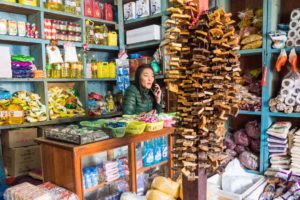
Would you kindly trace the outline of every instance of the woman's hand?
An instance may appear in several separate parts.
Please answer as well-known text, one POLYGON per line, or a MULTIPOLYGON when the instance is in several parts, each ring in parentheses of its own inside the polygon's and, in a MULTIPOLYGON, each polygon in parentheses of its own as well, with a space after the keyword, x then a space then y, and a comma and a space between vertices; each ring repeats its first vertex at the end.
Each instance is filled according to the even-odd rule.
POLYGON ((154 93, 155 99, 157 104, 160 104, 161 102, 161 89, 159 85, 157 84, 155 84, 155 89, 153 93, 154 93))

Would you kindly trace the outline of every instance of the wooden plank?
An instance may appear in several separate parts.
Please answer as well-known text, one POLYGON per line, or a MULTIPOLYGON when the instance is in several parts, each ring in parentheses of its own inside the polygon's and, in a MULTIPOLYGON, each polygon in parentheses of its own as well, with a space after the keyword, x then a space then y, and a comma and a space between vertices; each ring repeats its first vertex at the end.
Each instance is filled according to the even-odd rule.
POLYGON ((173 169, 174 163, 173 156, 172 152, 171 154, 174 144, 174 135, 170 134, 169 136, 168 134, 168 152, 169 164, 169 168, 170 178, 173 178, 175 173, 173 169))
POLYGON ((205 170, 206 169, 201 169, 199 168, 197 173, 199 178, 194 181, 188 181, 187 177, 183 175, 182 177, 183 191, 183 199, 186 200, 206 200, 207 196, 207 176, 205 170))
POLYGON ((56 184, 72 191, 75 192, 74 178, 73 167, 74 165, 73 160, 73 156, 71 151, 56 146, 45 144, 41 144, 42 165, 42 169, 44 178, 44 181, 50 181, 56 184))
POLYGON ((73 156, 72 154, 73 160, 73 174, 72 174, 74 178, 75 183, 74 181, 75 188, 74 192, 78 195, 81 200, 85 199, 84 198, 84 190, 83 181, 82 176, 83 178, 82 165, 82 157, 78 156, 75 151, 74 153, 73 151, 73 156))
POLYGON ((128 159, 130 178, 130 188, 132 192, 137 192, 137 177, 136 160, 136 143, 133 142, 128 145, 128 155, 129 161, 128 159))

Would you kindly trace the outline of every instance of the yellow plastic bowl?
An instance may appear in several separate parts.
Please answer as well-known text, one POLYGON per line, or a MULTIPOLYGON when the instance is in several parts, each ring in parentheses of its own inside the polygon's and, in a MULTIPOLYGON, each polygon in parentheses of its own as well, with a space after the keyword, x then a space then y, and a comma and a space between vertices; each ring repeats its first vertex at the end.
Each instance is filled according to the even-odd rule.
POLYGON ((129 134, 142 134, 144 132, 146 125, 146 123, 144 122, 135 121, 131 121, 126 128, 126 133, 129 134))

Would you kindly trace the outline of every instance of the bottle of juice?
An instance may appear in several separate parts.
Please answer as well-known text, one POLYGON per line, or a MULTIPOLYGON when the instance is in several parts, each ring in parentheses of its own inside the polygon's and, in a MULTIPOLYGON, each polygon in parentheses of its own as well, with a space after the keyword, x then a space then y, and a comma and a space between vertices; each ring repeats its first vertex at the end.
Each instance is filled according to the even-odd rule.
POLYGON ((8 121, 7 123, 11 125, 14 124, 20 124, 24 123, 24 112, 21 106, 16 104, 10 104, 7 108, 7 109, 9 113, 8 121))
POLYGON ((97 78, 97 63, 95 55, 93 55, 92 58, 91 63, 92 77, 93 78, 97 78))

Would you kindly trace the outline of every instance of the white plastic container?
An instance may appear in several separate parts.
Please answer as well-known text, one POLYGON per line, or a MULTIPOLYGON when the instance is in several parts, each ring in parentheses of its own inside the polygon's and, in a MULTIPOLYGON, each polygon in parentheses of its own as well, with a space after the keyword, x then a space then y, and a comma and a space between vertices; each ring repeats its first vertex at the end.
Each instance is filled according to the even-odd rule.
POLYGON ((151 15, 157 14, 161 12, 161 0, 150 0, 150 7, 151 15))
POLYGON ((220 197, 227 198, 233 200, 240 200, 244 199, 248 196, 261 185, 265 182, 265 177, 260 175, 253 174, 249 174, 249 176, 253 178, 255 183, 251 186, 246 189, 246 190, 239 194, 234 193, 230 192, 224 191, 221 189, 222 185, 221 187, 222 180, 221 182, 222 177, 221 176, 217 174, 208 179, 207 183, 208 195, 208 199, 214 199, 215 197, 222 198, 220 197))
POLYGON ((149 16, 150 14, 150 4, 149 0, 137 0, 136 3, 136 14, 137 18, 149 16))
POLYGON ((158 25, 150 25, 148 26, 147 26, 131 30, 127 31, 126 32, 126 40, 127 44, 131 44, 143 42, 150 41, 161 40, 161 27, 158 25))

